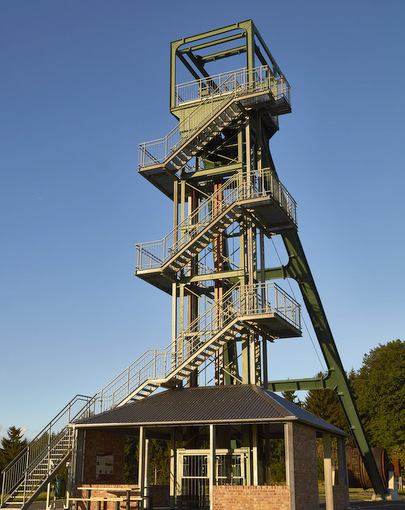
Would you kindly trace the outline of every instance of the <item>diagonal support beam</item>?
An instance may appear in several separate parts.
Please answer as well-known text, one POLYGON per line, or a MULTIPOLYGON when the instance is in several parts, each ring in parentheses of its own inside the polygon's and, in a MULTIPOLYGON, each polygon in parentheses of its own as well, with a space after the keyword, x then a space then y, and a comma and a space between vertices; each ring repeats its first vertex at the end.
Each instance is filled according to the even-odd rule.
MULTIPOLYGON (((281 232, 282 238, 289 257, 288 266, 266 270, 266 277, 292 278, 297 281, 299 286, 329 372, 327 379, 327 387, 333 389, 337 394, 357 447, 361 455, 368 474, 376 494, 384 497, 386 493, 381 477, 379 473, 348 383, 346 375, 319 295, 297 232, 291 229, 281 232)), ((275 387, 284 387, 275 383, 275 387)), ((298 380, 294 383, 298 386, 298 380)))

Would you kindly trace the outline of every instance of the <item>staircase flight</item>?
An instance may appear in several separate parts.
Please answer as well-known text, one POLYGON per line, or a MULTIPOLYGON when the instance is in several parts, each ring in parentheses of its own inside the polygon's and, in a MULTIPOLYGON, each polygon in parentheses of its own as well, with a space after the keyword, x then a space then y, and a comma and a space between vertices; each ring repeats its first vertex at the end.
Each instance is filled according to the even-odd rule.
POLYGON ((244 286, 236 285, 198 317, 172 342, 165 348, 148 350, 125 370, 93 397, 76 396, 40 434, 20 454, 3 472, 1 508, 12 506, 25 510, 63 466, 70 456, 73 448, 73 430, 69 427, 70 423, 124 404, 130 401, 144 398, 160 387, 171 386, 179 383, 244 328, 260 330, 264 336, 271 336, 269 331, 273 331, 273 337, 300 336, 301 329, 299 304, 274 283, 259 284, 244 286))
POLYGON ((182 168, 210 142, 242 114, 246 106, 263 102, 268 102, 271 106, 272 115, 276 116, 290 109, 288 82, 280 78, 276 79, 268 66, 262 66, 251 70, 243 69, 212 78, 220 82, 218 86, 211 89, 209 95, 200 93, 206 89, 206 83, 200 80, 191 84, 194 88, 197 83, 198 96, 188 101, 196 106, 187 117, 180 121, 178 125, 163 138, 140 144, 139 172, 159 189, 171 198, 172 194, 173 181, 177 179, 176 173, 182 168))
MULTIPOLYGON (((25 510, 70 458, 74 445, 73 429, 68 424, 134 400, 145 398, 158 388, 177 385, 246 327, 270 338, 300 336, 300 306, 274 283, 234 286, 198 317, 166 348, 147 351, 93 397, 77 395, 2 472, 2 488, 0 508, 13 506, 25 510)), ((289 107, 289 87, 276 80, 267 65, 253 70, 244 69, 212 78, 210 83, 219 83, 207 94, 202 83, 197 82, 197 96, 189 98, 191 113, 163 139, 140 145, 140 172, 170 197, 177 172, 210 142, 241 115, 245 106, 265 102, 269 103, 274 115, 289 107)), ((296 225, 295 203, 272 171, 260 170, 245 176, 236 175, 230 178, 206 201, 161 241, 137 245, 137 273, 153 271, 175 275, 191 260, 242 215, 251 214, 259 221, 267 221, 264 211, 272 200, 282 221, 296 225)))
POLYGON ((264 206, 260 199, 272 201, 278 205, 285 217, 283 221, 296 225, 296 203, 272 171, 268 169, 260 171, 253 172, 249 179, 235 175, 231 177, 206 201, 161 240, 136 244, 136 250, 137 254, 135 268, 137 275, 142 277, 142 272, 158 269, 162 272, 177 272, 186 265, 189 261, 210 244, 215 237, 226 230, 230 225, 244 214, 255 211, 255 208, 264 206))

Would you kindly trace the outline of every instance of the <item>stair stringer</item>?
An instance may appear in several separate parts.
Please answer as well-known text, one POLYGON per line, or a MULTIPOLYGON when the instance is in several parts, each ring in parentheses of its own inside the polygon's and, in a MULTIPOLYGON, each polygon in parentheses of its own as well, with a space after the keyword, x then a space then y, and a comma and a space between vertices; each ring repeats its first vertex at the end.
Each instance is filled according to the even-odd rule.
POLYGON ((202 151, 204 147, 241 115, 242 111, 240 104, 240 97, 233 97, 225 103, 223 107, 217 112, 210 113, 197 131, 191 136, 181 140, 179 147, 171 154, 166 159, 161 166, 173 174, 186 165, 193 157, 202 151))
MULTIPOLYGON (((139 171, 144 177, 148 178, 148 173, 154 174, 159 169, 176 179, 175 174, 189 162, 192 158, 200 153, 209 142, 226 128, 240 116, 245 110, 244 105, 248 99, 256 99, 262 102, 270 102, 270 91, 263 91, 251 92, 247 94, 236 94, 225 100, 223 106, 210 112, 191 136, 182 137, 178 144, 172 148, 168 156, 161 163, 157 159, 155 164, 151 165, 140 164, 139 171)), ((151 160, 155 158, 149 153, 151 160)), ((147 152, 145 147, 143 150, 147 152)))
POLYGON ((173 257, 163 264, 161 268, 162 272, 177 272, 181 269, 195 256, 209 245, 215 238, 226 230, 233 222, 238 220, 242 216, 244 212, 236 201, 231 204, 221 213, 216 217, 202 230, 186 244, 186 245, 173 255, 173 257), (221 225, 218 232, 212 232, 213 230, 223 220, 225 225, 221 225), (201 239, 202 241, 205 236, 204 243, 199 242, 199 246, 195 246, 201 239), (184 256, 183 260, 177 260, 184 256), (195 247, 193 252, 189 252, 195 247))
POLYGON ((193 370, 216 352, 230 339, 234 337, 237 332, 241 330, 245 326, 239 325, 240 317, 237 317, 224 328, 219 331, 211 338, 206 342, 189 357, 179 365, 165 378, 155 379, 151 378, 146 380, 117 405, 117 407, 123 406, 131 401, 143 399, 150 395, 154 390, 167 384, 174 380, 179 383, 187 377, 193 370), (140 395, 140 392, 148 387, 148 395, 140 395), (149 392, 149 386, 154 388, 149 392), (232 334, 229 330, 235 330, 232 334), (194 362, 195 364, 191 366, 194 362))

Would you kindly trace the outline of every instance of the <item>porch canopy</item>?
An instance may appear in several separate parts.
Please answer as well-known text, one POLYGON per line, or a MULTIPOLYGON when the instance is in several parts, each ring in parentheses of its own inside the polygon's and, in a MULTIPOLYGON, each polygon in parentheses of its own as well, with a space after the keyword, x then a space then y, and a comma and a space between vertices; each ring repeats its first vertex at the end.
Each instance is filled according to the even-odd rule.
POLYGON ((270 391, 252 384, 244 385, 212 386, 166 390, 148 397, 81 420, 73 424, 77 428, 115 427, 120 428, 141 426, 162 428, 187 425, 267 423, 279 424, 282 432, 282 424, 291 421, 307 425, 317 430, 319 434, 329 433, 333 436, 348 436, 345 432, 270 391))

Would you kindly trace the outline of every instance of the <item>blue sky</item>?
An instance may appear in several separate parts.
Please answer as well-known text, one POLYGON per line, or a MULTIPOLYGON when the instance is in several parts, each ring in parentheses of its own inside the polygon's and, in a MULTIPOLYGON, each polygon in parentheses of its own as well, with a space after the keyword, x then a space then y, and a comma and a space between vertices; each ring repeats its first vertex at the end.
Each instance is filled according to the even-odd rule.
MULTIPOLYGON (((401 0, 281 1, 228 1, 46 0, 0 0, 0 179, 0 340, 1 344, 0 401, 0 435, 12 425, 26 429, 31 438, 77 393, 93 395, 148 348, 167 346, 170 340, 170 298, 133 276, 134 243, 162 238, 171 228, 171 202, 137 173, 138 143, 163 136, 176 124, 169 110, 169 41, 252 18, 291 85, 293 113, 281 119, 281 128, 272 141, 272 153, 281 180, 298 203, 299 232, 345 368, 360 368, 363 355, 378 344, 404 337, 404 168, 405 98, 402 90, 405 79, 405 3, 401 0)), ((300 339, 284 340, 271 345, 270 375, 274 379, 310 377, 322 369, 310 339, 317 341, 311 330, 300 339)))

